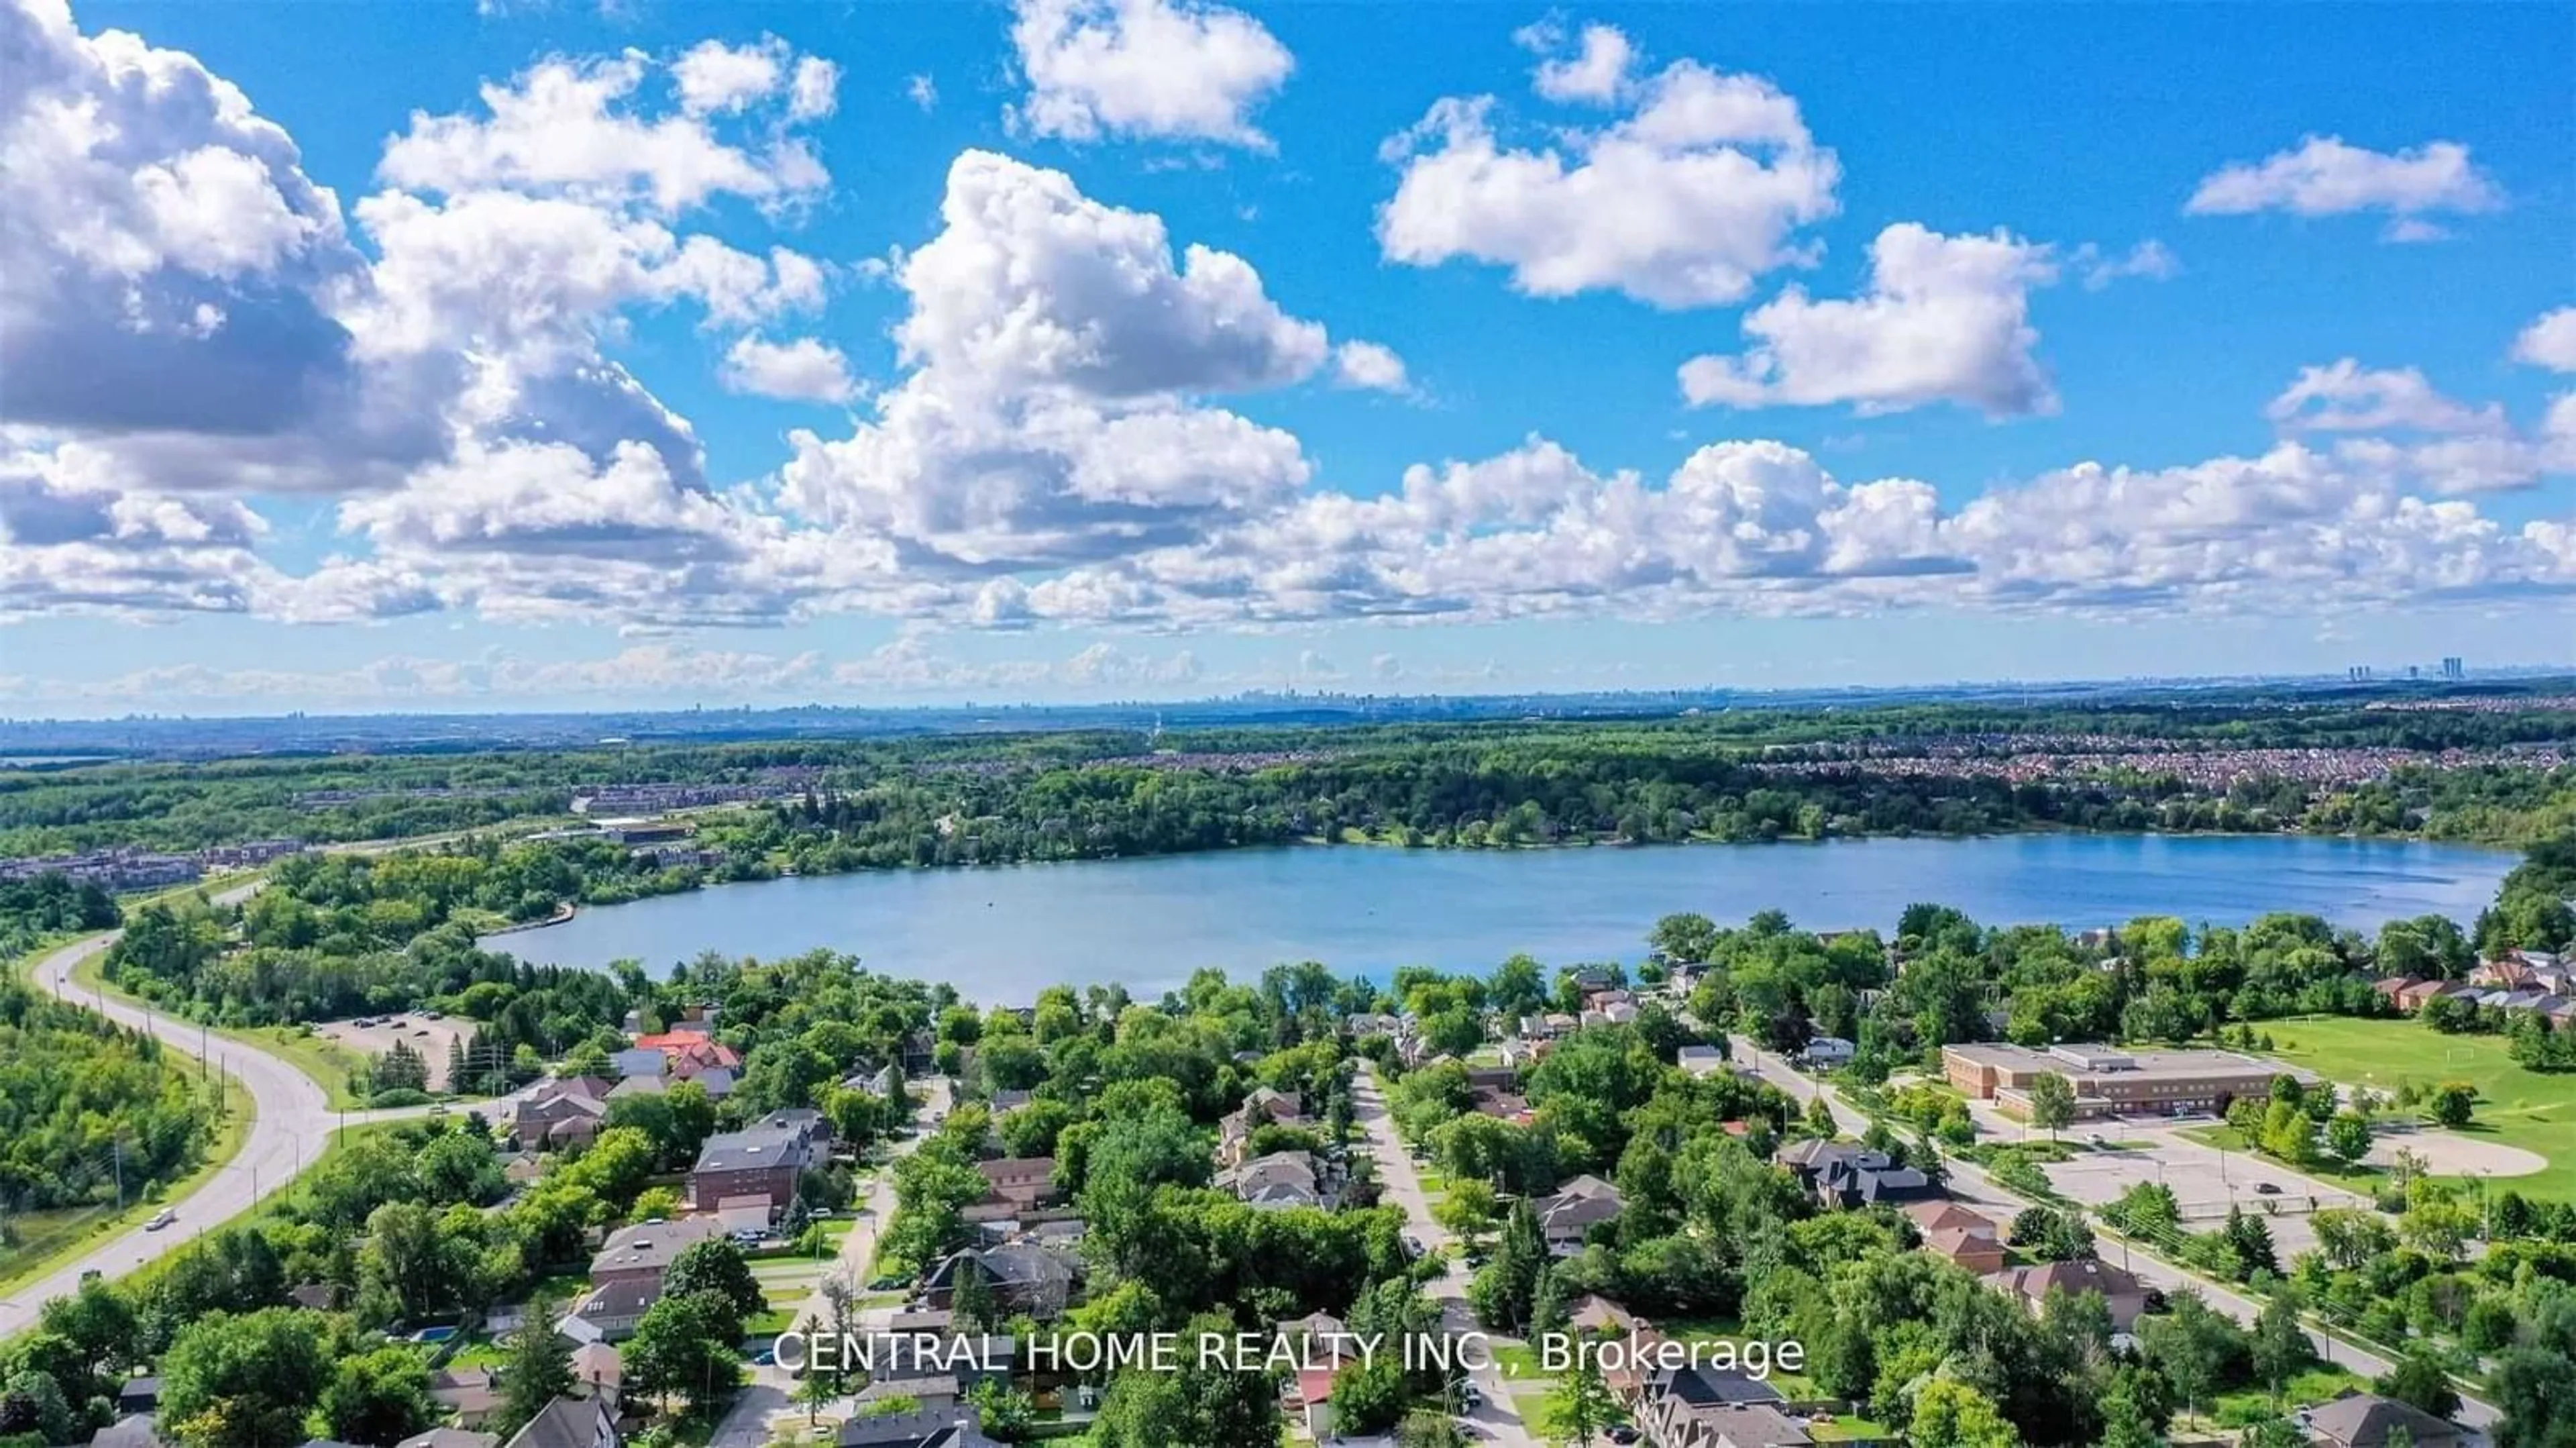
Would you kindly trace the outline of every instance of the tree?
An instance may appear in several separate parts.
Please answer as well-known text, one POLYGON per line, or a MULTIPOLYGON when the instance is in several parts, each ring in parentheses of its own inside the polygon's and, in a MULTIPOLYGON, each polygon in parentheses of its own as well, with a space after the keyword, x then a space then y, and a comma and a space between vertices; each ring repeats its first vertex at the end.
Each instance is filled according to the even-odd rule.
POLYGON ((2496 1448, 2576 1448, 2576 1360, 2545 1348, 2516 1348, 2499 1355, 2490 1378, 2491 1395, 2501 1417, 2491 1437, 2496 1448))
POLYGON ((2051 1141, 2055 1140, 2057 1132, 2073 1122, 2076 1103, 2072 1084, 2063 1076, 2053 1071, 2041 1073, 2034 1077, 2028 1089, 2032 1124, 2050 1131, 2051 1141))
POLYGON ((1806 1134, 1821 1140, 1830 1140, 1836 1135, 1838 1127, 1829 1104, 1820 1089, 1816 1096, 1812 1097, 1803 1113, 1802 1126, 1806 1134))
POLYGON ((677 1190, 667 1186, 649 1187, 638 1195, 628 1213, 630 1220, 638 1222, 652 1221, 656 1218, 667 1220, 677 1217, 681 1211, 682 1200, 677 1190))
POLYGON ((2263 1305, 2252 1328, 2252 1359, 2257 1376, 2271 1389, 2277 1402, 2284 1393, 2289 1380, 2315 1360, 2312 1343, 2300 1321, 2300 1304, 2296 1292, 2285 1285, 2263 1305))
POLYGON ((742 1321, 732 1301, 720 1291, 666 1294, 645 1311, 623 1353, 623 1370, 629 1386, 636 1391, 663 1397, 677 1391, 696 1410, 720 1399, 738 1386, 742 1321))
POLYGON ((321 1341, 322 1316, 289 1308, 270 1308, 246 1314, 213 1313, 182 1329, 161 1359, 160 1421, 187 1448, 270 1448, 305 1440, 304 1418, 319 1399, 330 1372, 321 1341))
POLYGON ((727 1300, 741 1318, 759 1315, 766 1307, 766 1294, 735 1243, 721 1236, 705 1238, 688 1246, 675 1257, 664 1275, 663 1291, 666 1296, 711 1291, 727 1300))
POLYGON ((1992 1400, 1965 1383, 1937 1378, 1924 1382, 1916 1394, 1907 1437, 1913 1448, 2019 1448, 2021 1439, 2010 1423, 2005 1420, 1992 1400))
POLYGON ((2327 1148, 2350 1167, 2358 1165, 2369 1151, 2372 1140, 2372 1128, 2368 1118, 2355 1111, 2348 1110, 2337 1113, 2327 1124, 2325 1135, 2327 1148))
POLYGON ((2418 1344, 2392 1365, 2390 1371, 2372 1383, 2374 1390, 2387 1397, 2404 1402, 2437 1417, 2448 1418, 2459 1409, 2461 1400, 2443 1363, 2424 1346, 2418 1344))
POLYGON ((31 1436, 39 1444, 59 1444, 73 1441, 77 1422, 60 1386, 49 1374, 29 1367, 12 1374, 0 1388, 0 1438, 31 1436))
POLYGON ((2230 1366, 2241 1363, 2246 1350, 2242 1333, 2227 1319, 2208 1308, 2196 1292, 2186 1289, 2173 1293, 2169 1312, 2141 1319, 2143 1355, 2147 1363, 2194 1409, 2226 1383, 2230 1366))
POLYGON ((419 1352, 406 1347, 390 1346, 342 1359, 318 1405, 332 1440, 388 1448, 430 1426, 437 1416, 428 1395, 428 1369, 419 1352))
POLYGON ((1029 1441, 1034 1435, 1037 1422, 1037 1408, 1030 1395, 997 1379, 986 1379, 976 1384, 969 1399, 978 1408, 981 1432, 998 1442, 1015 1443, 1029 1441))
POLYGON ((1393 1353, 1383 1352, 1364 1361, 1347 1365, 1333 1378, 1330 1396, 1335 1432, 1341 1435, 1376 1435, 1394 1426, 1402 1415, 1409 1397, 1401 1360, 1393 1353))
POLYGON ((568 1343, 553 1327, 561 1305, 549 1300, 531 1300, 521 1325, 505 1342, 505 1361, 500 1378, 503 1391, 502 1421, 495 1426, 505 1438, 530 1421, 554 1399, 569 1393, 576 1382, 568 1343))
POLYGON ((997 1305, 996 1296, 980 1260, 971 1254, 961 1254, 954 1271, 952 1310, 958 1328, 982 1331, 991 1329, 997 1323, 997 1305))
POLYGON ((2471 1119, 2476 1097, 2475 1087, 2463 1082, 2448 1082, 2436 1088, 2429 1102, 2429 1111, 2435 1121, 2446 1128, 2457 1129, 2466 1126, 2471 1119))
POLYGON ((1598 1434, 1616 1422, 1617 1407, 1594 1354, 1580 1354, 1572 1372, 1561 1379, 1548 1395, 1548 1402, 1562 1431, 1578 1445, 1590 1444, 1598 1434))

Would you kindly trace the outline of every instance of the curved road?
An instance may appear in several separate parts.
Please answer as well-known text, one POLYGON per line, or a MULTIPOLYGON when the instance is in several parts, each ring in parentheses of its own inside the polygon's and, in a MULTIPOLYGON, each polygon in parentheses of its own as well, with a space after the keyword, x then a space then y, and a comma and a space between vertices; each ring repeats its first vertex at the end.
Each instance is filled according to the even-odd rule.
MULTIPOLYGON (((0 1341, 35 1325, 42 1302, 76 1291, 84 1273, 94 1271, 112 1279, 131 1272, 243 1212, 283 1187, 323 1150, 335 1126, 427 1114, 428 1106, 341 1113, 330 1111, 322 1088, 293 1064, 232 1039, 212 1035, 193 1022, 167 1016, 121 998, 77 987, 70 978, 77 965, 109 948, 122 932, 110 932, 61 947, 38 963, 31 977, 41 991, 105 1016, 124 1028, 147 1030, 172 1050, 203 1059, 237 1079, 253 1098, 256 1115, 239 1152, 172 1207, 177 1219, 157 1232, 137 1227, 106 1241, 42 1279, 25 1284, 0 1302, 0 1341)), ((257 888, 255 881, 212 897, 219 904, 237 903, 257 888)))

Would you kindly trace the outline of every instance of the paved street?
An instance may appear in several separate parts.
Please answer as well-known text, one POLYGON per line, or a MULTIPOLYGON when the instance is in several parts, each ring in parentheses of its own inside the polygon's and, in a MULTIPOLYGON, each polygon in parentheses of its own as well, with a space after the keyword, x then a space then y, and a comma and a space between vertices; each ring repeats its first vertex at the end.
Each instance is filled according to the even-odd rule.
MULTIPOLYGON (((2196 1290, 2209 1305, 2246 1325, 2254 1322, 2260 1304, 2236 1292, 2193 1275, 2164 1260, 2123 1243, 2106 1241, 2103 1249, 2147 1284, 2169 1292, 2185 1288, 2196 1290)), ((1778 1056, 1760 1050, 1748 1037, 1729 1036, 1735 1061, 1750 1063, 1765 1078, 1802 1103, 1822 1094, 1842 1131, 1856 1138, 1868 1129, 1870 1119, 1824 1084, 1800 1072, 1778 1056)), ((2006 1226, 2017 1212, 2036 1204, 2000 1186, 1972 1162, 1953 1157, 1945 1159, 1950 1194, 1968 1205, 1983 1208, 2006 1226)), ((2389 1360, 2345 1341, 2312 1331, 2310 1335, 2323 1359, 2369 1378, 2388 1372, 2389 1360)), ((2491 1428, 2498 1415, 2489 1404, 2466 1398, 2458 1421, 2482 1431, 2491 1428)))
MULTIPOLYGON (((1373 1071, 1363 1069, 1353 1082, 1354 1117, 1368 1134, 1386 1197, 1405 1211, 1411 1235, 1445 1262, 1445 1274, 1428 1288, 1432 1296, 1441 1303, 1444 1327, 1453 1334, 1481 1331, 1465 1298, 1469 1275, 1463 1261, 1447 1253, 1452 1236, 1434 1220, 1416 1168, 1397 1135, 1373 1071)), ((1520 1420, 1501 1372, 1489 1363, 1473 1376, 1485 1401, 1469 1416, 1476 1438, 1508 1448, 1536 1448, 1538 1441, 1520 1420)))
MULTIPOLYGON (((251 1096, 256 1114, 238 1154, 189 1194, 170 1203, 177 1220, 157 1232, 135 1226, 0 1300, 0 1341, 34 1326, 43 1301, 75 1292, 84 1273, 95 1271, 112 1280, 131 1272, 234 1217, 280 1189, 323 1150, 335 1127, 427 1114, 429 1106, 338 1114, 329 1109, 321 1087, 290 1062, 204 1030, 199 1025, 72 984, 74 968, 111 947, 122 932, 110 932, 66 945, 39 961, 31 977, 41 991, 103 1015, 122 1026, 149 1031, 173 1051, 209 1060, 215 1069, 233 1075, 251 1096)), ((243 885, 216 896, 217 903, 235 903, 257 887, 243 885)))
MULTIPOLYGON (((807 1332, 830 1332, 831 1308, 824 1284, 836 1279, 847 1284, 854 1296, 865 1296, 868 1269, 875 1255, 878 1236, 896 1207, 891 1162, 915 1149, 946 1115, 954 1098, 951 1084, 943 1076, 922 1083, 929 1098, 916 1118, 920 1133, 893 1144, 888 1164, 873 1174, 857 1207, 861 1209, 830 1267, 798 1312, 797 1325, 807 1332)), ((775 1364, 748 1368, 745 1383, 711 1437, 710 1448, 754 1448, 771 1440, 774 1421, 784 1417, 801 1420, 812 1410, 796 1399, 797 1377, 775 1364)), ((846 1404, 834 1404, 840 1413, 846 1415, 846 1404)))

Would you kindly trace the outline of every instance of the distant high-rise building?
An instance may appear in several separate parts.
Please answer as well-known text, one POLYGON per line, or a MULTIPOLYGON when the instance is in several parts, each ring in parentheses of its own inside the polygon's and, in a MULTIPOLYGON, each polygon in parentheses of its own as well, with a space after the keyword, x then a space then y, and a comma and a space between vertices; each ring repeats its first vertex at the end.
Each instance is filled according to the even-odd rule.
POLYGON ((2445 656, 2440 663, 2443 679, 2456 681, 2464 678, 2465 674, 2464 660, 2459 656, 2445 656))
POLYGON ((2406 678, 2411 681, 2419 680, 2421 676, 2420 666, 2411 664, 2406 666, 2406 678))
POLYGON ((2373 678, 2373 671, 2370 665, 2356 665, 2348 668, 2348 682, 2359 683, 2371 682, 2373 678))

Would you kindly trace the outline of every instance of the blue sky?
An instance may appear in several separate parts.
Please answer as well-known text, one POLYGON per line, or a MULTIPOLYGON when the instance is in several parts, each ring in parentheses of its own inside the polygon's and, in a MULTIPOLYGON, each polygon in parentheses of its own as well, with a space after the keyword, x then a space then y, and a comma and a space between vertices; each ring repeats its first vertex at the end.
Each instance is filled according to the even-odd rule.
POLYGON ((2576 35, 2562 7, 1192 5, 1153 0, 891 5, 81 5, 8 11, 14 71, 0 357, 0 710, 59 713, 1180 695, 1283 686, 1406 691, 1742 685, 2336 669, 2349 662, 2566 662, 2576 641, 2576 273, 2576 35))

